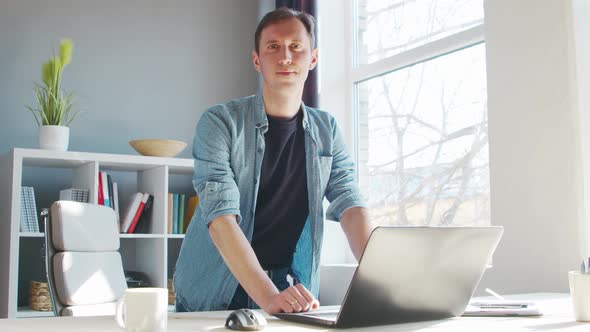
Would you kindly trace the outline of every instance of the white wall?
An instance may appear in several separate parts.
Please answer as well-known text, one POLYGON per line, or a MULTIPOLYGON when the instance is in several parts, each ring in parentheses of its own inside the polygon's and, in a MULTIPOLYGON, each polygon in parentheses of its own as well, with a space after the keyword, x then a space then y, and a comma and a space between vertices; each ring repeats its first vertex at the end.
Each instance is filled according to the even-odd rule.
MULTIPOLYGON (((63 82, 65 88, 74 90, 78 98, 77 105, 86 111, 77 118, 71 127, 70 150, 113 153, 135 153, 127 143, 129 139, 146 138, 170 138, 192 143, 196 121, 205 109, 211 105, 257 92, 256 73, 250 62, 258 5, 257 0, 168 0, 95 1, 57 0, 0 1, 0 110, 4 119, 0 123, 0 154, 14 147, 37 147, 37 126, 24 105, 34 103, 33 82, 40 81, 41 66, 52 54, 52 48, 58 51, 60 37, 70 37, 75 44, 72 62, 64 71, 63 82)), ((186 148, 180 157, 191 157, 190 148, 186 148)))
MULTIPOLYGON (((583 170, 590 170, 590 92, 590 55, 590 20, 587 19, 590 14, 590 1, 586 0, 573 0, 573 26, 576 55, 577 106, 579 118, 582 147, 583 170)), ((583 183, 584 189, 584 216, 579 237, 582 244, 581 248, 583 253, 586 257, 590 256, 590 174, 585 174, 583 183)))
POLYGON ((575 56, 571 1, 535 0, 494 0, 485 2, 485 27, 487 56, 492 224, 505 226, 505 234, 494 256, 494 268, 487 272, 482 284, 503 293, 544 292, 567 291, 567 271, 579 267, 580 244, 578 235, 583 213, 582 198, 582 170, 576 94, 575 56))

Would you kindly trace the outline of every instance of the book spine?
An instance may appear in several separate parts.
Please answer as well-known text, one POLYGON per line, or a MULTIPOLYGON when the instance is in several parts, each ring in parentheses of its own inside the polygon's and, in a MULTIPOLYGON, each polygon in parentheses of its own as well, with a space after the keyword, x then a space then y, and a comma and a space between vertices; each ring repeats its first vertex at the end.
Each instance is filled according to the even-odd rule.
POLYGON ((168 234, 173 234, 173 195, 172 193, 168 193, 168 217, 167 215, 168 223, 168 234))
POLYGON ((153 195, 149 195, 149 196, 146 202, 142 213, 140 217, 136 227, 134 231, 134 233, 149 233, 150 229, 151 220, 150 215, 151 217, 151 209, 153 202, 153 195))
POLYGON ((107 174, 104 172, 100 172, 102 180, 103 193, 104 203, 103 205, 108 206, 110 206, 109 195, 108 181, 107 174))
POLYGON ((144 193, 141 201, 134 217, 131 224, 128 229, 127 233, 134 233, 134 231, 141 216, 147 201, 150 196, 148 193, 144 193))
POLYGON ((143 197, 143 193, 134 193, 131 198, 120 226, 120 232, 122 233, 126 233, 128 229, 132 222, 138 207, 143 197))
POLYGON ((117 182, 113 182, 113 197, 114 209, 116 213, 117 219, 119 222, 120 216, 119 197, 118 192, 118 186, 117 182))
POLYGON ((21 232, 39 232, 39 227, 37 213, 34 191, 34 187, 21 187, 21 232))
POLYGON ((98 191, 97 196, 99 206, 100 205, 104 205, 103 186, 101 172, 99 172, 98 175, 98 191))
POLYGON ((178 229, 179 234, 184 234, 184 224, 185 204, 185 199, 186 195, 184 194, 180 194, 179 197, 179 213, 178 222, 179 226, 178 229))
POLYGON ((173 234, 179 234, 178 229, 178 201, 179 195, 175 193, 174 195, 173 193, 173 234))
POLYGON ((109 206, 114 209, 114 198, 113 187, 113 183, 111 175, 105 173, 107 177, 108 186, 109 200, 109 206))

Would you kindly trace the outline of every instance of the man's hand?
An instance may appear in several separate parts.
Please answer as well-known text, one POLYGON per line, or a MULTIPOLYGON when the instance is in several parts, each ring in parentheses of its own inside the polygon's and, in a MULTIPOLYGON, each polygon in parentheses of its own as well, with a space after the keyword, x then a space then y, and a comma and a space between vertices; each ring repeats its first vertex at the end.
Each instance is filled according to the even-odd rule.
POLYGON ((270 303, 263 308, 270 315, 281 312, 291 313, 296 312, 303 312, 319 308, 319 301, 301 284, 295 284, 297 285, 291 286, 273 297, 270 303))

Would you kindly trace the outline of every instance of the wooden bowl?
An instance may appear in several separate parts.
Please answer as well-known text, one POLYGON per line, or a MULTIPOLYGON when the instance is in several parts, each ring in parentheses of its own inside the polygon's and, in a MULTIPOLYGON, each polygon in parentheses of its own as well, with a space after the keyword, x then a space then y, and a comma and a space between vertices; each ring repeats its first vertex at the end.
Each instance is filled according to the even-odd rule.
POLYGON ((161 139, 144 139, 140 140, 133 140, 128 142, 136 151, 142 155, 146 156, 165 157, 174 157, 180 153, 187 145, 185 142, 173 140, 161 139))

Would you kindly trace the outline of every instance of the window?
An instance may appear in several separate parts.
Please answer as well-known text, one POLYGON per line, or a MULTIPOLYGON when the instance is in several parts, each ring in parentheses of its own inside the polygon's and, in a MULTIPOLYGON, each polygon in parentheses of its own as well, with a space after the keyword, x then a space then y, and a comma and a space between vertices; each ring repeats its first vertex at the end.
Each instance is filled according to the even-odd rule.
POLYGON ((356 57, 352 73, 357 121, 357 163, 359 167, 359 183, 369 203, 372 220, 381 225, 487 225, 490 219, 489 196, 489 161, 487 127, 485 48, 483 33, 483 0, 356 0, 355 23, 357 38, 354 46, 356 57))

